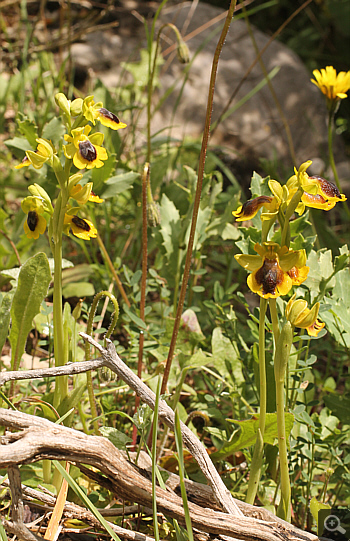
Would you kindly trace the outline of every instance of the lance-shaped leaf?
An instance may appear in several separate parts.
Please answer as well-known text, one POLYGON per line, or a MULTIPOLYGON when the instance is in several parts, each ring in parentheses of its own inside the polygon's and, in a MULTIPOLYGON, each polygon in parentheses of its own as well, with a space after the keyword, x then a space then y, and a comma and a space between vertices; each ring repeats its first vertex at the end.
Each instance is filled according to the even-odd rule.
POLYGON ((18 280, 17 289, 13 298, 11 310, 12 325, 9 338, 12 350, 11 357, 11 364, 12 370, 17 370, 19 365, 20 360, 24 351, 27 338, 29 332, 33 326, 33 319, 40 310, 40 306, 47 293, 51 277, 48 260, 44 253, 39 253, 26 261, 21 268, 18 280))
POLYGON ((10 321, 10 311, 14 293, 15 293, 15 288, 5 293, 0 294, 0 352, 1 352, 6 340, 8 333, 8 329, 10 321))

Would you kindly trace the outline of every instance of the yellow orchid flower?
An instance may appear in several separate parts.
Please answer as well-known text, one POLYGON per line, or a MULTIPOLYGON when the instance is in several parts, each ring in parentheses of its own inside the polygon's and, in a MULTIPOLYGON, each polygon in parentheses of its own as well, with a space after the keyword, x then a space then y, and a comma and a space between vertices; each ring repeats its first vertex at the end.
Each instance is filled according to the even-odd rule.
POLYGON ((30 150, 26 151, 26 155, 20 164, 14 167, 17 169, 31 165, 36 169, 40 169, 47 162, 52 162, 53 155, 57 153, 51 141, 41 138, 36 139, 38 145, 36 151, 30 150))
POLYGON ((64 153, 67 158, 72 159, 75 166, 79 169, 89 169, 102 167, 104 164, 102 160, 107 160, 108 156, 106 150, 100 146, 103 143, 104 135, 98 131, 90 136, 91 126, 87 125, 84 127, 77 128, 72 130, 72 136, 65 134, 64 139, 69 143, 63 147, 64 153))
POLYGON ((266 242, 261 245, 257 242, 253 248, 259 255, 254 255, 240 254, 235 256, 236 261, 247 270, 251 272, 247 280, 247 284, 252 291, 264 298, 275 298, 288 293, 296 281, 293 269, 299 269, 298 277, 303 281, 306 277, 309 269, 305 267, 306 257, 305 250, 293 250, 289 249, 285 246, 281 247, 276 243, 272 242, 266 242), (288 273, 291 272, 291 277, 288 273))
POLYGON ((307 301, 302 299, 295 300, 297 294, 294 294, 287 304, 285 314, 288 321, 294 326, 301 328, 306 329, 309 335, 316 337, 325 325, 326 324, 317 320, 320 305, 317 301, 314 306, 309 310, 307 301))
POLYGON ((85 118, 89 121, 94 125, 96 120, 100 121, 101 124, 114 130, 125 128, 127 125, 119 120, 119 119, 115 114, 104 108, 102 102, 94 102, 93 96, 89 96, 84 99, 82 106, 82 112, 85 118))
POLYGON ((97 231, 95 227, 92 222, 86 219, 83 219, 75 215, 70 215, 66 214, 64 220, 64 224, 67 230, 71 229, 72 233, 77 237, 84 240, 90 240, 90 238, 97 238, 97 231))
POLYGON ((47 223, 43 215, 46 209, 42 200, 38 197, 33 196, 29 196, 22 200, 21 205, 22 210, 27 214, 27 218, 23 226, 25 233, 28 238, 38 239, 40 234, 44 233, 46 229, 47 223))

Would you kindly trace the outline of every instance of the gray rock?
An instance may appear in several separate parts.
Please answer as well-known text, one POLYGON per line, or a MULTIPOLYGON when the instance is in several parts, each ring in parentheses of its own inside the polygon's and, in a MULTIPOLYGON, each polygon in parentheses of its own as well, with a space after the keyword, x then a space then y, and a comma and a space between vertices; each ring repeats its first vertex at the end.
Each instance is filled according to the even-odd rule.
MULTIPOLYGON (((266 85, 217 126, 211 137, 210 144, 237 156, 248 156, 254 166, 262 158, 282 163, 286 170, 309 159, 317 159, 321 167, 327 159, 327 130, 326 123, 327 113, 324 98, 316 86, 310 82, 310 75, 297 55, 281 43, 273 41, 261 57, 268 73, 277 67, 279 71, 270 82, 290 128, 295 151, 296 163, 292 160, 283 123, 268 85, 266 85)), ((199 137, 203 131, 212 61, 224 19, 222 10, 203 3, 198 3, 194 10, 192 2, 186 2, 162 10, 159 24, 173 21, 185 37, 203 26, 201 31, 186 41, 190 51, 191 63, 188 67, 180 64, 175 55, 170 62, 170 55, 166 55, 166 71, 161 71, 161 88, 155 90, 155 102, 174 85, 174 89, 155 114, 152 123, 153 133, 172 125, 171 136, 180 139, 184 136, 199 137), (176 106, 180 91, 183 95, 176 106), (221 16, 219 22, 212 21, 221 16)), ((233 20, 220 58, 213 109, 212 122, 218 120, 247 71, 257 57, 244 20, 233 20)), ((115 41, 109 49, 106 35, 98 37, 94 49, 100 49, 99 60, 93 63, 93 53, 86 50, 82 52, 81 47, 90 47, 92 38, 90 34, 86 45, 80 44, 73 45, 72 53, 77 63, 83 58, 89 58, 90 66, 107 86, 112 87, 120 84, 121 62, 129 60, 133 50, 135 59, 142 45, 143 28, 137 31, 121 44, 117 37, 113 36, 115 41), (110 69, 101 68, 101 62, 110 64, 110 69)), ((236 105, 265 78, 258 62, 244 81, 231 105, 236 105)), ((269 36, 254 28, 254 34, 259 51, 269 42, 269 36)), ((340 138, 336 138, 337 158, 346 163, 340 138)), ((174 39, 174 34, 167 30, 168 42, 162 42, 163 53, 174 39)), ((141 127, 145 126, 145 116, 140 116, 141 127)))

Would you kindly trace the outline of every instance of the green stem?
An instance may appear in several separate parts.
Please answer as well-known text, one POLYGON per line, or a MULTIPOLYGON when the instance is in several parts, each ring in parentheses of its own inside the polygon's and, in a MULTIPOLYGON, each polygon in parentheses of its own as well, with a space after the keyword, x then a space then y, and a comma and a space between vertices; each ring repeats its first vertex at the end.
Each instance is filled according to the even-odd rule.
POLYGON ((104 257, 110 270, 115 281, 118 289, 124 301, 129 308, 130 306, 130 302, 124 289, 121 281, 117 274, 113 264, 108 253, 100 235, 97 232, 97 241, 104 257))
MULTIPOLYGON (((105 336, 105 340, 111 335, 119 317, 119 306, 117 300, 113 294, 108 291, 102 291, 95 295, 93 302, 90 309, 87 325, 87 334, 91 335, 92 333, 93 320, 95 315, 98 303, 102 296, 108 297, 113 304, 115 309, 112 321, 105 336)), ((92 418, 94 419, 98 416, 97 411, 92 379, 91 371, 86 372, 87 382, 87 387, 92 418)), ((91 356, 91 350, 90 345, 87 341, 85 344, 85 360, 90 360, 91 356)), ((93 423, 95 434, 99 436, 99 425, 96 419, 93 423)))
POLYGON ((270 298, 269 300, 269 304, 271 319, 273 330, 275 347, 276 347, 279 337, 280 333, 279 328, 278 317, 277 313, 276 298, 270 298))
MULTIPOLYGON (((148 252, 148 244, 147 227, 148 223, 147 216, 147 202, 148 188, 150 191, 150 165, 147 161, 144 166, 142 178, 142 266, 141 287, 140 310, 140 318, 145 321, 146 288, 147 284, 147 274, 148 252)), ((141 380, 142 372, 143 351, 144 343, 144 331, 141 329, 139 336, 138 364, 137 369, 137 375, 141 380)), ((135 448, 137 436, 137 429, 135 424, 133 427, 133 445, 135 448)), ((135 413, 137 412, 140 402, 140 397, 136 394, 135 403, 135 413)))
MULTIPOLYGON (((328 117, 328 144, 329 160, 333 173, 336 184, 338 188, 339 192, 341 192, 340 182, 334 158, 333 147, 333 133, 334 109, 330 109, 328 117)), ((347 214, 348 218, 350 218, 350 211, 345 201, 343 201, 343 206, 347 214)))
POLYGON ((172 336, 167 360, 164 372, 161 390, 161 394, 165 393, 172 363, 184 304, 191 265, 194 241, 200 202, 203 181, 205 162, 209 137, 215 87, 216 77, 219 59, 233 16, 236 4, 236 0, 231 0, 230 6, 227 15, 222 32, 217 45, 214 55, 209 86, 208 98, 205 123, 199 161, 198 175, 191 226, 185 264, 182 283, 177 308, 172 336))
MULTIPOLYGON (((54 224, 51 231, 49 232, 54 261, 54 276, 53 299, 53 317, 54 339, 54 354, 56 367, 63 366, 65 361, 65 345, 63 323, 62 288, 62 236, 65 206, 65 202, 61 191, 56 202, 55 211, 51 223, 54 224)), ((60 376, 56 381, 53 404, 56 409, 68 393, 68 376, 60 376)))
POLYGON ((297 191, 292 198, 286 210, 285 215, 285 219, 282 231, 281 240, 281 246, 287 246, 289 249, 290 241, 290 220, 292 216, 300 201, 303 194, 303 189, 299 187, 297 191))
POLYGON ((281 497, 277 512, 277 516, 290 522, 291 518, 291 493, 287 451, 287 442, 285 426, 285 410, 284 391, 285 375, 293 340, 293 326, 287 321, 282 330, 276 348, 274 363, 276 387, 276 397, 277 419, 278 439, 280 466, 281 490, 281 497))
POLYGON ((265 428, 266 416, 267 392, 266 376, 265 353, 265 319, 268 299, 260 298, 259 332, 259 386, 260 404, 259 427, 250 470, 248 487, 246 497, 246 502, 253 505, 257 491, 258 485, 260 479, 264 445, 263 441, 265 428))
POLYGON ((147 151, 146 162, 151 162, 151 107, 153 87, 153 83, 156 67, 156 63, 158 52, 161 32, 165 26, 170 23, 167 23, 161 27, 158 33, 155 52, 152 65, 152 47, 156 21, 163 7, 164 7, 168 0, 163 0, 163 1, 158 8, 153 20, 151 31, 149 34, 146 25, 148 44, 149 61, 148 64, 148 85, 147 108, 147 151))

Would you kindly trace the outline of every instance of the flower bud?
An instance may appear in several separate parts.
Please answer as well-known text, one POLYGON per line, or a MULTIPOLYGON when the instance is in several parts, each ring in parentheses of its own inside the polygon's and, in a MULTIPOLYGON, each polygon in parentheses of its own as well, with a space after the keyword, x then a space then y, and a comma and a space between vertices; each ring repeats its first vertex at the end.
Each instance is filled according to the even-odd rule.
POLYGON ((73 187, 80 182, 80 181, 83 177, 84 176, 80 173, 75 173, 69 177, 68 184, 68 189, 69 193, 70 193, 73 187))
POLYGON ((65 95, 66 94, 61 93, 57 93, 55 96, 55 101, 58 107, 68 116, 70 115, 70 102, 65 95))
POLYGON ((181 39, 178 44, 177 50, 177 54, 178 58, 181 63, 185 64, 189 63, 190 58, 189 54, 189 50, 187 44, 181 39))
POLYGON ((79 300, 72 312, 72 315, 76 322, 78 320, 81 314, 82 305, 84 300, 85 299, 79 299, 79 300))
POLYGON ((42 200, 46 211, 50 213, 51 214, 53 213, 53 209, 50 197, 49 196, 45 190, 39 185, 35 183, 33 184, 35 185, 29 185, 28 190, 32 196, 36 196, 42 200))
POLYGON ((89 199, 91 192, 93 184, 91 181, 84 186, 83 187, 79 184, 73 186, 69 193, 70 197, 71 197, 77 201, 80 205, 82 205, 86 204, 89 199))
POLYGON ((152 202, 148 201, 147 204, 147 213, 148 219, 150 226, 155 227, 160 224, 161 221, 160 212, 159 206, 152 198, 152 202))
POLYGON ((71 104, 70 105, 70 112, 71 116, 75 117, 81 114, 82 112, 82 108, 83 102, 82 98, 78 98, 74 100, 73 100, 71 104))
POLYGON ((325 325, 325 324, 317 320, 320 304, 319 302, 316 302, 313 307, 309 309, 306 301, 302 299, 295 300, 296 294, 294 294, 287 304, 285 314, 287 319, 292 325, 306 330, 310 336, 316 336, 325 325))

